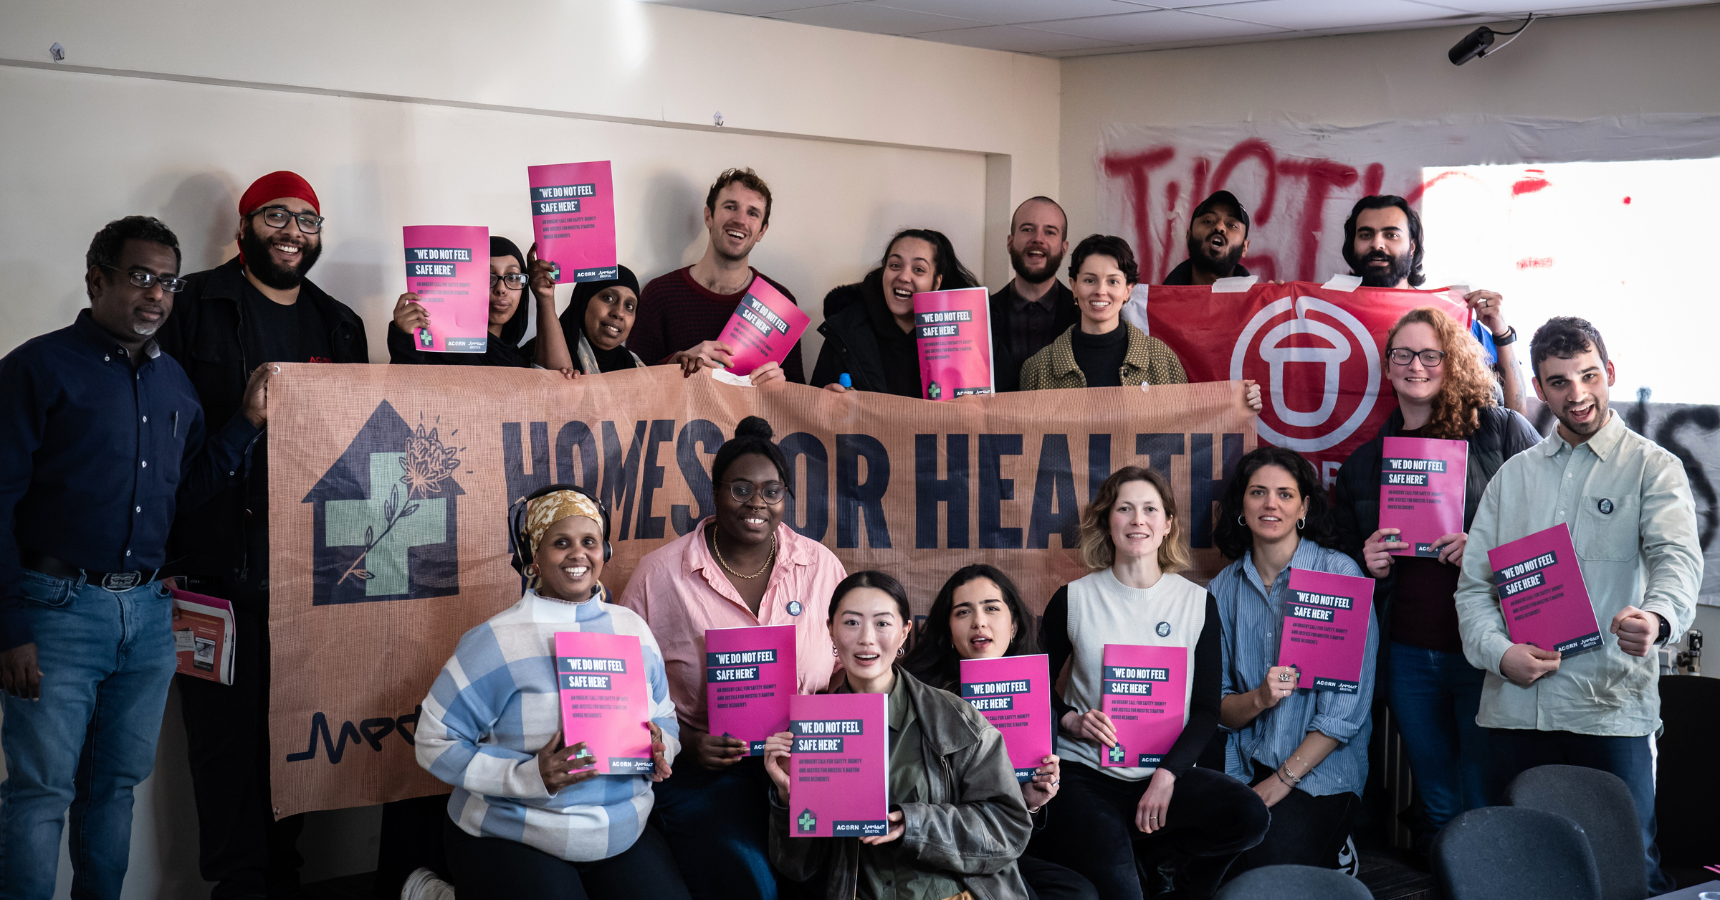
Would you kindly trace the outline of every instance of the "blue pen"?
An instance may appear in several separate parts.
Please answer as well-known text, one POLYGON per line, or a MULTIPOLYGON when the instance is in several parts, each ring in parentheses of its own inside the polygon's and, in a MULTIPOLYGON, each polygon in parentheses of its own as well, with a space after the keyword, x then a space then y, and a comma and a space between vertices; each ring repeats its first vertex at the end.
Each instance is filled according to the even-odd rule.
POLYGON ((839 375, 838 384, 845 389, 852 389, 852 381, 851 376, 845 372, 839 375))

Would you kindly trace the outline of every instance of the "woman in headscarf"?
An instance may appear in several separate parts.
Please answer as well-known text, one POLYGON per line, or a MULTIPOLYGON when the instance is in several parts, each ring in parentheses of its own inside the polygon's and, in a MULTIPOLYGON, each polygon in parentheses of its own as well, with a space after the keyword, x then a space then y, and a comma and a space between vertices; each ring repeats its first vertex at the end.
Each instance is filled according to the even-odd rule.
POLYGON ((431 352, 419 349, 414 336, 420 328, 430 327, 431 313, 414 293, 408 292, 399 296, 386 337, 391 363, 410 364, 501 366, 529 368, 533 365, 532 355, 519 346, 527 327, 528 312, 522 300, 530 277, 527 259, 513 242, 504 237, 492 235, 490 239, 489 339, 484 354, 431 352))
POLYGON ((442 827, 448 865, 460 900, 528 897, 687 898, 687 892, 663 838, 647 824, 654 802, 652 784, 671 775, 669 762, 679 749, 679 730, 658 645, 643 618, 613 603, 600 578, 607 553, 607 515, 587 493, 561 484, 527 502, 523 532, 515 537, 528 549, 523 573, 530 583, 519 602, 466 633, 423 702, 415 743, 419 765, 454 788, 442 827), (579 734, 563 733, 554 645, 557 632, 588 632, 638 637, 649 691, 653 774, 596 774, 594 757, 579 734))
MULTIPOLYGON (((583 282, 576 285, 568 306, 558 317, 552 316, 554 280, 533 278, 532 288, 538 302, 539 318, 538 337, 525 348, 543 368, 590 374, 646 366, 642 360, 624 346, 635 321, 639 299, 639 284, 633 272, 625 266, 617 266, 617 277, 610 280, 583 282)), ((545 264, 535 260, 534 267, 545 264)))

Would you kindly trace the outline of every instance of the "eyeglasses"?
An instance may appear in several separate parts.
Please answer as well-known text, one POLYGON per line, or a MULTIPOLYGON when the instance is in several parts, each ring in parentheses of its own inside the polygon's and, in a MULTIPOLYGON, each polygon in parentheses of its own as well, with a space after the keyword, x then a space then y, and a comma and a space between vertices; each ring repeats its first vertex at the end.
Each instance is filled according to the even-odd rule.
POLYGON ((301 232, 308 235, 319 233, 326 218, 309 213, 294 213, 284 207, 272 206, 255 209, 251 215, 262 214, 264 222, 273 228, 280 229, 285 227, 290 219, 296 219, 301 232))
POLYGON ((1394 348, 1388 352, 1388 358, 1393 365, 1406 367, 1418 356, 1425 368, 1438 368, 1447 354, 1443 351, 1435 350, 1412 351, 1406 348, 1394 348))
POLYGON ((188 285, 188 280, 176 277, 160 277, 146 271, 138 270, 123 271, 114 266, 98 263, 99 267, 124 274, 133 285, 146 290, 159 283, 164 291, 171 293, 177 293, 183 291, 188 285))
POLYGON ((529 281, 529 277, 523 273, 515 272, 502 275, 491 273, 489 277, 489 284, 492 289, 496 287, 499 282, 505 283, 510 289, 522 289, 529 281))
POLYGON ((746 503, 757 492, 767 504, 774 505, 782 501, 790 492, 786 486, 779 482, 769 482, 757 486, 747 481, 733 481, 731 482, 717 482, 718 485, 726 485, 732 498, 739 503, 746 503))

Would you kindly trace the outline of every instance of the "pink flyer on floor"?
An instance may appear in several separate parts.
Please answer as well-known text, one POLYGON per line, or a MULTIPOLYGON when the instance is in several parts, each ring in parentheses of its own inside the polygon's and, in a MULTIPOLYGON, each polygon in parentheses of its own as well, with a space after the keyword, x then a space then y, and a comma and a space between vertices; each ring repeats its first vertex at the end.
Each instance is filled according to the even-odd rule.
POLYGON ((992 363, 988 292, 983 287, 918 293, 912 295, 919 357, 923 399, 946 400, 964 396, 993 394, 995 385, 992 363))
POLYGON ((782 363, 806 329, 810 320, 807 314, 762 277, 755 277, 731 318, 719 335, 719 340, 733 349, 733 364, 728 368, 731 375, 746 376, 765 362, 782 363))
POLYGON ((779 625, 712 629, 705 631, 706 697, 710 734, 733 737, 748 743, 749 755, 762 755, 766 737, 789 730, 789 700, 797 693, 797 675, 794 625, 779 625))
POLYGON ((1103 751, 1102 767, 1157 767, 1174 744, 1185 725, 1188 669, 1190 652, 1186 647, 1105 644, 1102 658, 1103 669, 1101 710, 1113 721, 1118 744, 1103 751))
POLYGON ((1487 551, 1493 579, 1512 643, 1524 643, 1570 656, 1603 646, 1599 626, 1574 550, 1567 524, 1562 523, 1487 551))
POLYGON ((1379 527, 1400 529, 1398 540, 1411 546, 1392 551, 1393 555, 1437 557, 1440 553, 1431 546, 1440 536, 1462 532, 1466 490, 1467 441, 1395 437, 1384 437, 1382 446, 1379 527))
POLYGON ((881 836, 888 834, 888 768, 887 695, 875 693, 797 695, 790 699, 790 730, 794 736, 790 764, 790 797, 791 835, 798 837, 848 837, 881 836))
POLYGON ((651 774, 654 770, 648 724, 651 701, 643 664, 640 640, 636 636, 585 632, 564 632, 555 634, 556 666, 565 739, 569 745, 585 741, 600 774, 651 774))
POLYGON ((965 659, 960 662, 961 696, 975 707, 1002 734, 1018 782, 1028 781, 1046 756, 1053 752, 1054 727, 1050 705, 1048 657, 1042 654, 985 659, 965 659))
POLYGON ((1277 665, 1298 668, 1297 688, 1346 693, 1357 693, 1367 644, 1369 618, 1375 581, 1369 578, 1291 568, 1288 585, 1290 594, 1286 601, 1277 665))
POLYGON ((601 161, 528 167, 528 180, 531 193, 533 232, 537 245, 537 257, 557 263, 561 267, 557 283, 611 280, 617 277, 616 227, 611 162, 601 161))
POLYGON ((487 349, 489 306, 489 236, 487 227, 459 226, 404 226, 403 231, 408 292, 416 294, 430 316, 430 327, 413 335, 418 350, 436 352, 483 353, 487 349))

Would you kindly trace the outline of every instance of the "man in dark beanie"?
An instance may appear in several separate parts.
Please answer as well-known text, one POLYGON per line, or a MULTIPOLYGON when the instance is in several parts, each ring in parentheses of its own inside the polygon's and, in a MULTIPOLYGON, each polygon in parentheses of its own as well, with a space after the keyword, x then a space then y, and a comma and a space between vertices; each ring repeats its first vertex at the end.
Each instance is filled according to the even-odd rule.
POLYGON ((1247 276, 1251 274, 1240 262, 1248 247, 1248 235, 1251 225, 1248 211, 1232 192, 1220 190, 1212 194, 1194 208, 1186 237, 1189 258, 1171 270, 1163 282, 1167 285, 1212 285, 1218 278, 1247 276))

